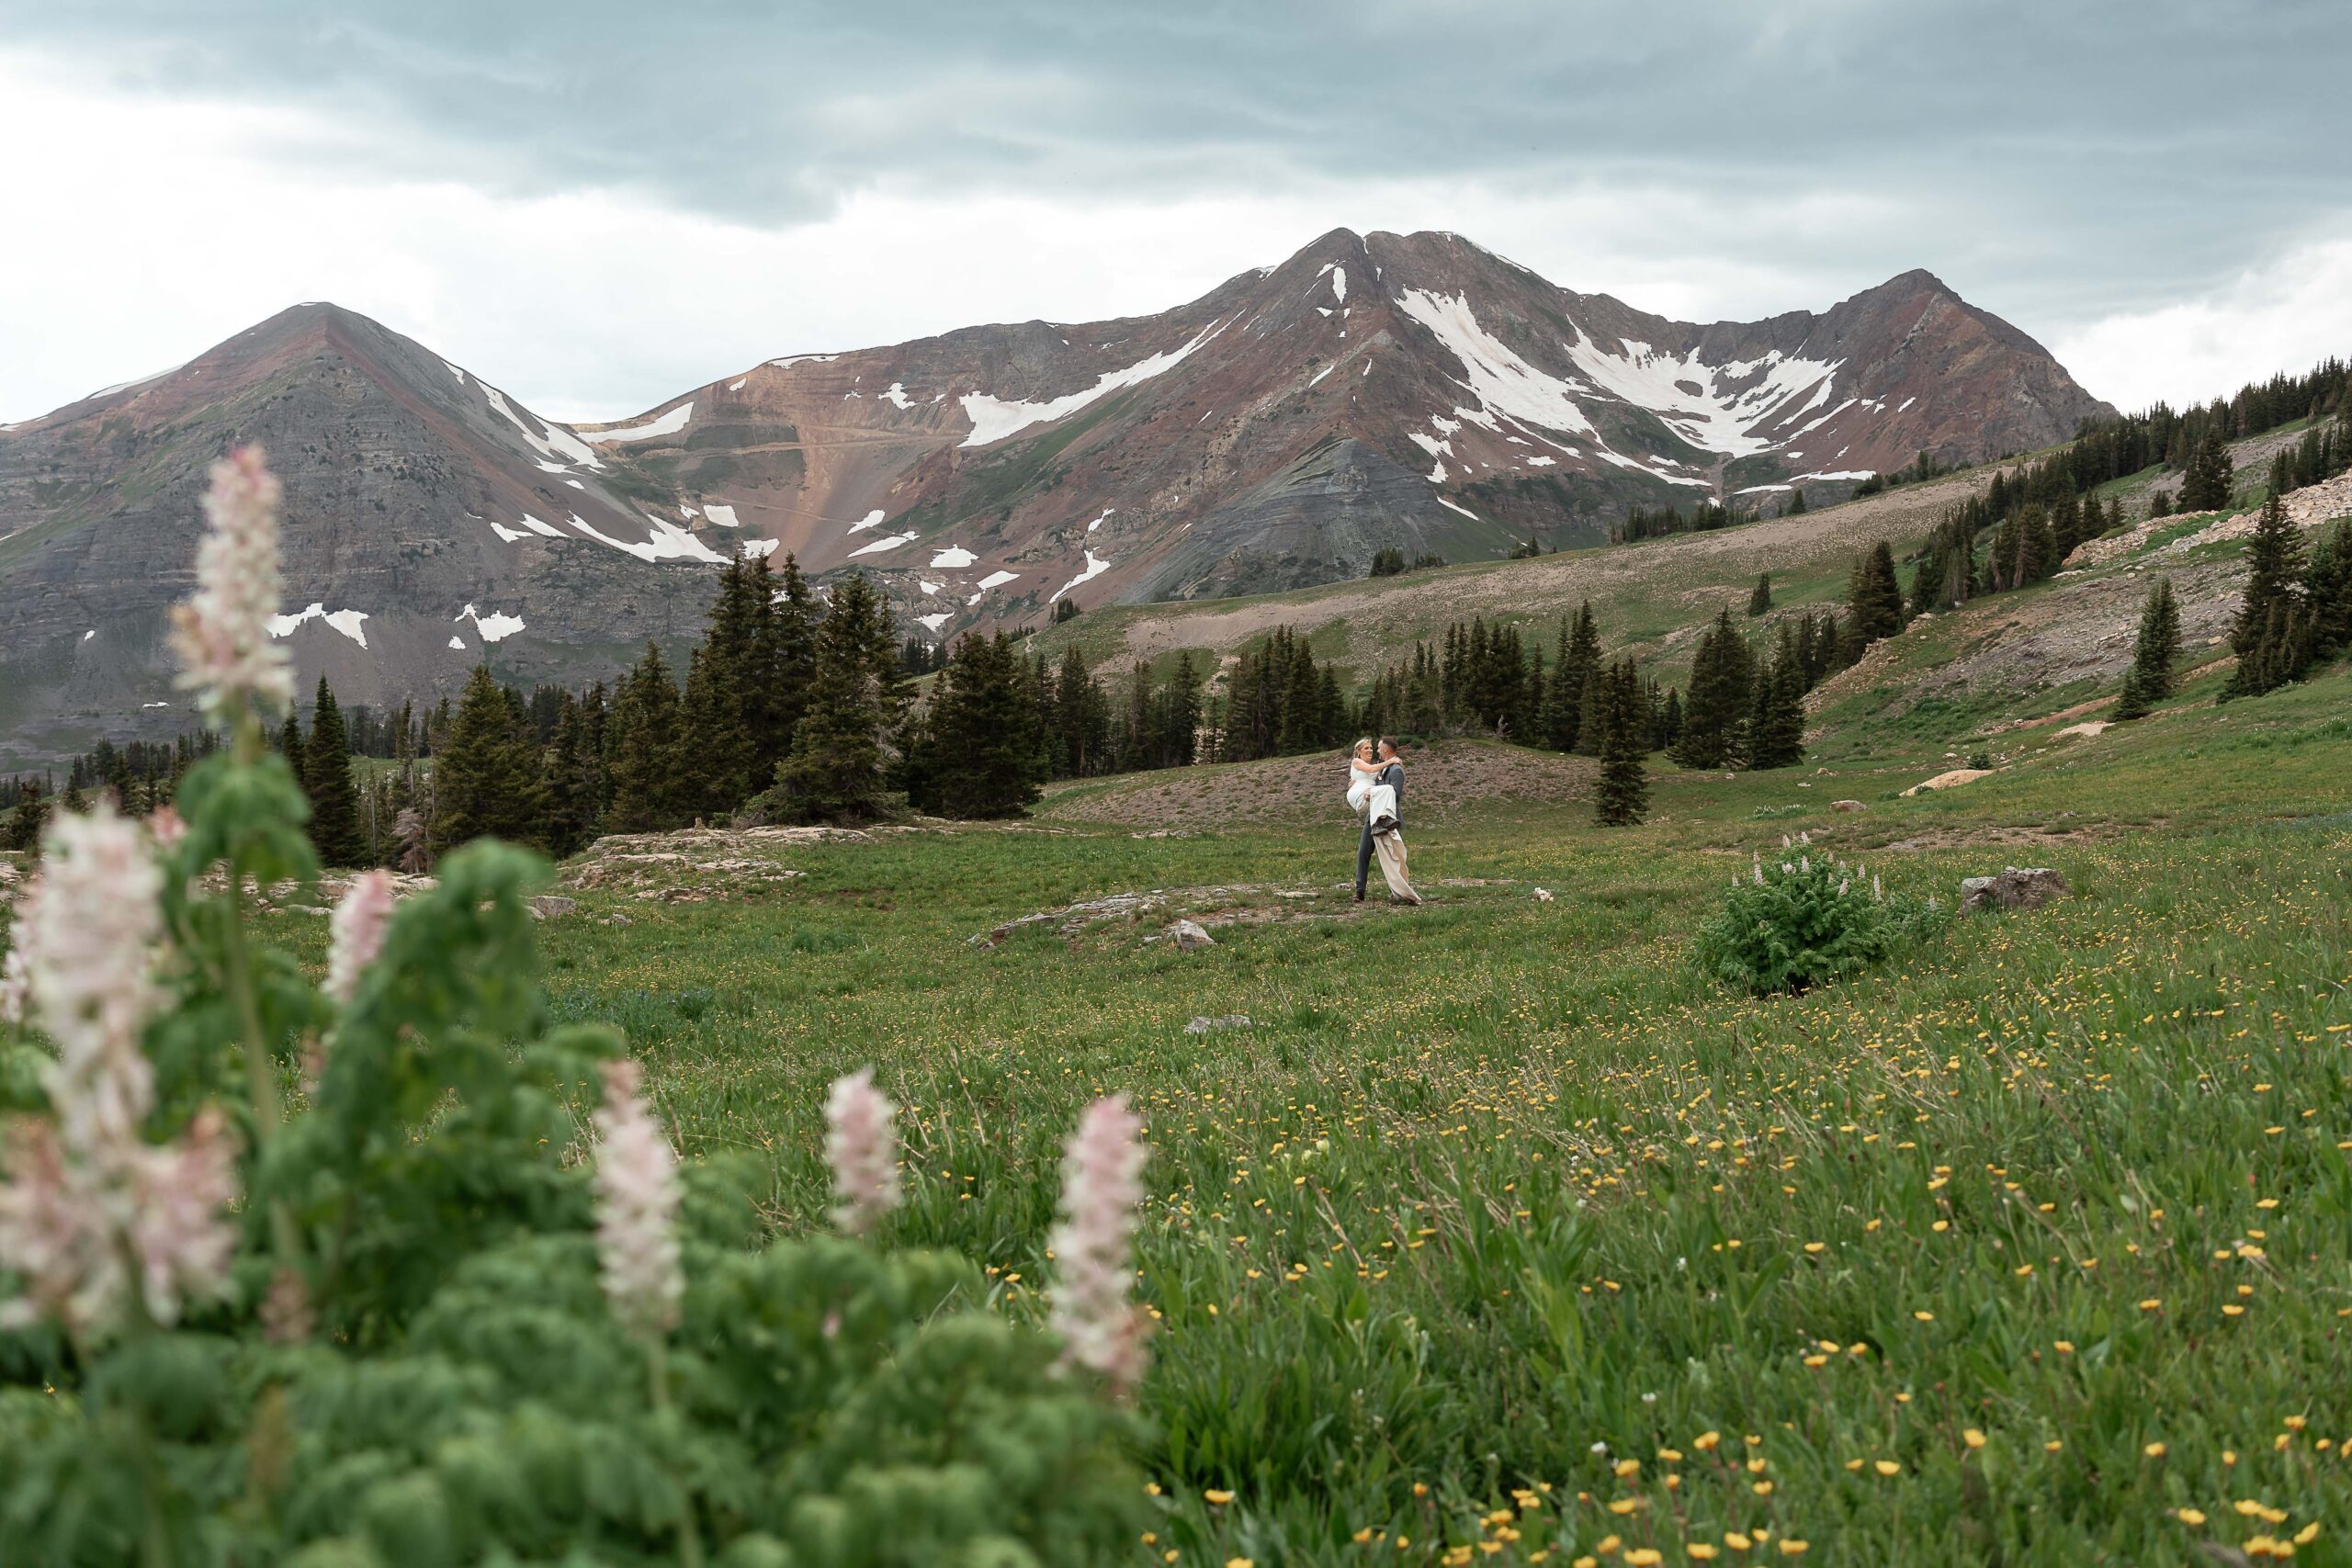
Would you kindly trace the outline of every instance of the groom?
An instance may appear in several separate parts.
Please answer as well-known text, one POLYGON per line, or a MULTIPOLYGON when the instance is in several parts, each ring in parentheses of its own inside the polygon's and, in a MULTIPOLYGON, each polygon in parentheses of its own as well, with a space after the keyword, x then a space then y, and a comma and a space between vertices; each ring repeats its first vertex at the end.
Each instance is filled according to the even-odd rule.
MULTIPOLYGON (((1404 785, 1404 773, 1394 737, 1384 736, 1378 741, 1377 753, 1382 771, 1374 776, 1375 783, 1387 784, 1394 791, 1396 803, 1396 819, 1388 830, 1401 831, 1402 800, 1404 785)), ((1365 899, 1367 877, 1375 851, 1375 838, 1368 812, 1361 834, 1356 868, 1354 897, 1360 903, 1365 899)))

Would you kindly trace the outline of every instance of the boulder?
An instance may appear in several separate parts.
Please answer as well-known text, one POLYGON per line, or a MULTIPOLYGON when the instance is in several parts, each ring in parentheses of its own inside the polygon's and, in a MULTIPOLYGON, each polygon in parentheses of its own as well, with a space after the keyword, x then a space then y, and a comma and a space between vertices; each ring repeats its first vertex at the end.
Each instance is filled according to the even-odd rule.
POLYGON ((2017 868, 2012 866, 1996 875, 1966 878, 1962 884, 1960 906, 1962 913, 1991 909, 2034 909, 2071 895, 2071 888, 2062 872, 2049 868, 2017 868))
POLYGON ((1860 813, 1867 809, 1865 803, 1856 799, 1842 799, 1831 802, 1832 812, 1843 814, 1860 813))
POLYGON ((1946 772, 1925 781, 1903 792, 1905 796, 1915 795, 1924 791, 1936 791, 1965 784, 1990 775, 1992 771, 1962 767, 1946 772))
POLYGON ((1167 928, 1165 935, 1180 950, 1191 951, 1216 945, 1215 940, 1204 927, 1191 919, 1179 919, 1167 928))
POLYGON ((1185 1025, 1186 1034, 1204 1034, 1209 1032, 1238 1029, 1248 1029, 1253 1026, 1251 1017, 1244 1014, 1194 1017, 1185 1025))
POLYGON ((532 919, 544 920, 564 917, 576 913, 578 908, 576 900, 566 897, 552 895, 535 896, 526 901, 532 919))

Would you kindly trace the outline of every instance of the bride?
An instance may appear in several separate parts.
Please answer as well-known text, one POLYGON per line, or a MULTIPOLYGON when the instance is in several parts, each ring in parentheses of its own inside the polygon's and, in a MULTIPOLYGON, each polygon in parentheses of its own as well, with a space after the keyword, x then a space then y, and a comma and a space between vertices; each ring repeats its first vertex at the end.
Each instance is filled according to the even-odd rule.
POLYGON ((1363 820, 1356 871, 1355 898, 1363 901, 1371 861, 1377 856, 1393 901, 1416 905, 1423 902, 1408 879, 1406 848, 1402 838, 1399 798, 1405 773, 1393 740, 1383 738, 1376 756, 1374 741, 1368 738, 1357 741, 1349 762, 1348 805, 1363 820))

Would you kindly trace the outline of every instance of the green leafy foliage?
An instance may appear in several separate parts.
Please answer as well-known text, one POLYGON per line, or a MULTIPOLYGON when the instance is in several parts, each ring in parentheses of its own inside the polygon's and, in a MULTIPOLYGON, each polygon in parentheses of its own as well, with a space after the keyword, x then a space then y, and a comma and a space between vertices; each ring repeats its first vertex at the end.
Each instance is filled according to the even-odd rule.
MULTIPOLYGON (((630 1336, 605 1299, 582 1122, 599 1062, 623 1049, 611 1029, 550 1022, 525 898, 545 875, 536 854, 480 840, 444 858, 437 886, 401 906, 347 1004, 337 1007, 288 954, 257 949, 246 885, 316 878, 300 784, 283 756, 260 751, 257 734, 191 772, 179 797, 187 830, 166 853, 167 1002, 144 1037, 158 1085, 150 1136, 176 1138, 206 1106, 229 1110, 243 1149, 232 1293, 166 1327, 146 1321, 101 1344, 43 1323, 0 1337, 0 1560, 45 1563, 499 1564, 545 1562, 899 1565, 1094 1563, 1133 1539, 1142 1492, 1125 1458, 1134 1420, 1084 1379, 1057 1372, 1051 1338, 989 1307, 984 1276, 958 1256, 814 1235, 777 1240, 747 1198, 753 1172, 707 1161, 689 1167, 680 1233, 686 1284, 679 1328, 654 1343, 630 1336)), ((39 1108, 38 1045, 11 1038, 0 1065, 0 1100, 39 1108)))
POLYGON ((1876 964, 1928 928, 1939 918, 1935 904, 1890 899, 1862 871, 1803 840, 1785 843, 1778 861, 1758 856, 1749 877, 1736 882, 1721 910, 1700 928, 1694 951, 1699 965, 1713 977, 1758 994, 1797 993, 1876 964))

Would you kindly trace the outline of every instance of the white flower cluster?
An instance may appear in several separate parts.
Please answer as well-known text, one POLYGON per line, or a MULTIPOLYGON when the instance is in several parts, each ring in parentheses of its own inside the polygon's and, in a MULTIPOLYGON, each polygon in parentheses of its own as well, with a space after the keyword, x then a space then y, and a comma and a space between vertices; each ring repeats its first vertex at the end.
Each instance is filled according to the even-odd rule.
POLYGON ((1062 1220, 1049 1240, 1059 1275, 1052 1297, 1051 1325, 1065 1339, 1064 1359, 1098 1372, 1121 1393, 1130 1391, 1142 1380, 1148 1322, 1127 1300, 1132 1278, 1132 1239, 1144 1193, 1141 1178, 1149 1153, 1140 1137, 1142 1123, 1121 1095, 1094 1100, 1067 1145, 1063 1172, 1062 1220))
POLYGON ((899 1204, 900 1188, 894 1122, 899 1108, 874 1085, 871 1067, 841 1077, 832 1085, 824 1109, 828 1126, 824 1152, 832 1175, 836 1224, 847 1235, 863 1235, 899 1204))
POLYGON ((196 593, 173 611, 172 642, 182 669, 177 684, 198 692, 204 712, 216 721, 231 720, 246 708, 271 713, 284 710, 293 698, 293 670, 288 654, 269 635, 269 623, 278 611, 282 589, 279 551, 280 485, 258 446, 247 446, 211 468, 209 491, 202 505, 209 524, 198 552, 196 593))
POLYGON ((600 1135, 594 1175, 599 1213, 596 1237, 605 1293, 620 1324, 639 1337, 656 1340, 678 1325, 684 1281, 675 1219, 683 1197, 672 1151, 660 1120, 641 1093, 641 1069, 636 1060, 621 1059, 604 1063, 605 1100, 594 1121, 600 1135))
POLYGON ((233 1146, 217 1113, 202 1112, 176 1143, 144 1143, 141 1129, 153 1106, 153 1077, 139 1037, 158 999, 151 971, 159 937, 161 877, 141 829, 102 805, 91 815, 61 817, 47 835, 43 874, 18 898, 12 965, 28 1012, 58 1046, 44 1080, 55 1121, 27 1121, 10 1131, 6 1181, 0 1185, 0 1263, 25 1280, 25 1297, 0 1309, 0 1317, 18 1323, 46 1313, 80 1336, 101 1337, 119 1326, 134 1297, 152 1320, 169 1325, 186 1300, 225 1293, 235 1237, 222 1213, 236 1195, 233 1146))

